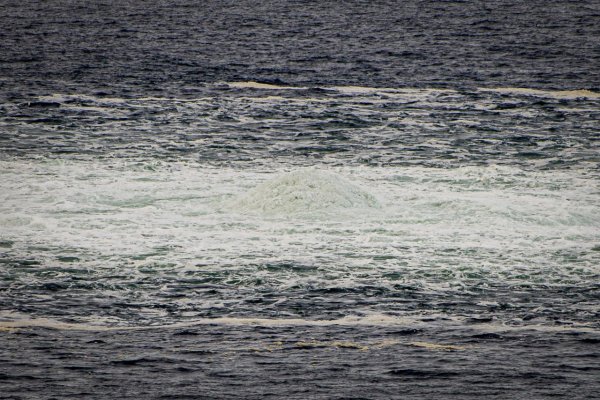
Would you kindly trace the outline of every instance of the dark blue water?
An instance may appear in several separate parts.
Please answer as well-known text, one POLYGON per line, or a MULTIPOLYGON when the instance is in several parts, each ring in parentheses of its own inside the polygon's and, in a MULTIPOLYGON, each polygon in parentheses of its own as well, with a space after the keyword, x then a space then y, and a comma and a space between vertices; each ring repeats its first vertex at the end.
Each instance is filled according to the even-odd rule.
POLYGON ((302 85, 350 85, 389 87, 449 87, 498 86, 566 89, 600 89, 600 50, 598 46, 600 9, 597 1, 564 2, 560 1, 526 2, 492 1, 482 2, 392 1, 328 3, 306 1, 292 2, 270 1, 261 3, 238 1, 157 1, 95 2, 91 5, 66 1, 3 1, 0 16, 2 23, 0 64, 4 96, 28 96, 61 92, 159 95, 190 94, 198 92, 206 82, 251 80, 302 85))
POLYGON ((600 398, 600 5, 599 1, 365 2, 124 1, 120 2, 0 1, 0 398, 269 399, 485 399, 600 398))

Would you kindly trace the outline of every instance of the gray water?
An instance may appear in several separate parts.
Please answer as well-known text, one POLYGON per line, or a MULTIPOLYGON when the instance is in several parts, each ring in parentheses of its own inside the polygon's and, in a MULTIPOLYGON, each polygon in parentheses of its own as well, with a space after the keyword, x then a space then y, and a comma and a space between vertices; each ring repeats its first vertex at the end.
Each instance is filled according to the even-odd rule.
POLYGON ((259 6, 243 2, 86 4, 2 2, 0 77, 0 398, 415 398, 596 398, 600 373, 600 169, 599 5, 595 2, 462 3, 458 2, 389 2, 336 4, 269 2, 259 6))

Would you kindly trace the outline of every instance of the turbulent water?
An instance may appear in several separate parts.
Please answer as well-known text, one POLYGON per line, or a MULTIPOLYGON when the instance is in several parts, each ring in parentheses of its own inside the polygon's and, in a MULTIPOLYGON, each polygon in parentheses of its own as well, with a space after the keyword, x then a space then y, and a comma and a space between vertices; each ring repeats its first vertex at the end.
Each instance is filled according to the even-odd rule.
POLYGON ((0 116, 0 398, 416 398, 596 398, 600 385, 600 106, 598 5, 594 2, 473 5, 459 2, 350 4, 343 8, 333 4, 270 2, 262 5, 222 2, 137 3, 82 5, 54 2, 2 4, 0 116))

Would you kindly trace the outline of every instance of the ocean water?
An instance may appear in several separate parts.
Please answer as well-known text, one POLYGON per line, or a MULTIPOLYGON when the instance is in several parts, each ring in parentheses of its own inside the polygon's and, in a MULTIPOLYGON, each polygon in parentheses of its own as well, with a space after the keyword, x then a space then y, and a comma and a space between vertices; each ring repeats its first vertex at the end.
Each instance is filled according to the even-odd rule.
POLYGON ((600 99, 600 8, 596 2, 530 2, 526 4, 443 2, 351 2, 347 4, 302 2, 138 2, 79 4, 53 1, 2 3, 0 83, 0 398, 121 398, 468 399, 597 398, 600 387, 600 99))

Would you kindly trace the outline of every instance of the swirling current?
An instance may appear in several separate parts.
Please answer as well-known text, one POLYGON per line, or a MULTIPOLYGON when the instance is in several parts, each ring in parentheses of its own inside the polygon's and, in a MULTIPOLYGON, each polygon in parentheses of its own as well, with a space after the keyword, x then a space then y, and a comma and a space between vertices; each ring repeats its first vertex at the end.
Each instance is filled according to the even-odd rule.
POLYGON ((0 1, 0 351, 0 398, 247 399, 487 399, 598 398, 600 373, 600 8, 597 2, 397 2, 175 1, 73 2, 0 1))

